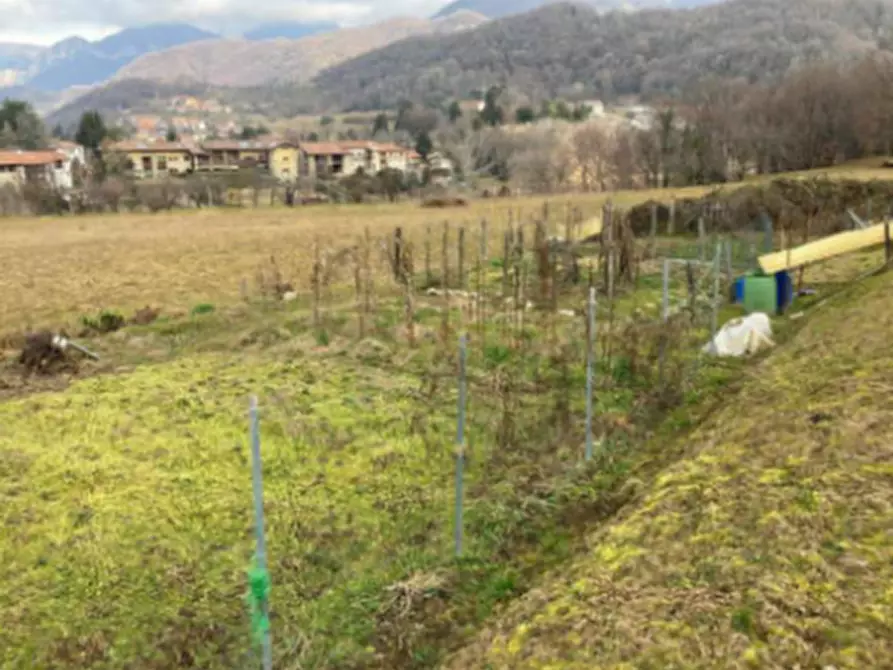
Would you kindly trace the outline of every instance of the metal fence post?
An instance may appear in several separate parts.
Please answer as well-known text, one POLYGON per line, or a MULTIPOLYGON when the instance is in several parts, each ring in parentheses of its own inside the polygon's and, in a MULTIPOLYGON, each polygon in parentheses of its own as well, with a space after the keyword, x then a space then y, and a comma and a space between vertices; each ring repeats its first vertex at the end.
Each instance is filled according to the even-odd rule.
POLYGON ((713 267, 713 273, 714 277, 711 316, 711 342, 715 339, 717 331, 718 323, 719 296, 720 288, 720 263, 722 248, 722 244, 718 241, 715 246, 715 251, 713 267))
POLYGON ((590 461, 593 455, 593 381, 594 372, 593 367, 596 314, 596 295, 594 287, 590 287, 588 305, 588 330, 587 353, 586 382, 586 427, 585 460, 590 461))
MULTIPOLYGON (((265 574, 267 570, 267 562, 265 540, 263 494, 258 407, 257 396, 251 396, 249 410, 252 459, 252 475, 255 515, 256 549, 256 560, 258 569, 265 574)), ((272 670, 272 646, 268 622, 263 633, 262 649, 263 655, 263 670, 272 670)), ((268 603, 266 599, 260 604, 263 618, 269 622, 269 610, 268 603)))
POLYGON ((456 459, 455 492, 455 528, 454 532, 455 552, 456 557, 460 557, 462 553, 463 537, 463 496, 465 453, 464 454, 466 397, 466 359, 467 337, 464 333, 460 336, 459 345, 459 355, 457 433, 456 442, 457 446, 456 459))

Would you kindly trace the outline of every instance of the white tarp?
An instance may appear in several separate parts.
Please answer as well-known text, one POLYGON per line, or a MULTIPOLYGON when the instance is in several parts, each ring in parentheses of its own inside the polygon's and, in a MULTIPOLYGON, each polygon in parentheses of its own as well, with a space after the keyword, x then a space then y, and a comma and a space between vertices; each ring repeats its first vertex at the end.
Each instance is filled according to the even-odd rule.
POLYGON ((733 356, 738 357, 758 352, 765 348, 773 346, 771 323, 769 316, 764 313, 753 313, 745 317, 736 319, 725 324, 712 341, 703 347, 704 353, 720 356, 733 356))

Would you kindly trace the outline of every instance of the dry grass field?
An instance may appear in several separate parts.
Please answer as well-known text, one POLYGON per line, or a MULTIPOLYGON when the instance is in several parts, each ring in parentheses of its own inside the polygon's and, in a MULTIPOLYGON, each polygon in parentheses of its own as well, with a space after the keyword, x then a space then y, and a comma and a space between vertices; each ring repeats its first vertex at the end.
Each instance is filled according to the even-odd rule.
MULTIPOLYGON (((198 303, 228 304, 238 300, 242 280, 252 281, 258 269, 274 255, 288 281, 307 287, 313 240, 330 249, 348 247, 362 238, 367 227, 375 240, 401 226, 415 246, 418 266, 426 228, 432 226, 432 239, 439 243, 442 224, 447 220, 456 231, 461 225, 476 231, 482 219, 489 220, 490 254, 501 251, 502 234, 510 218, 529 220, 542 214, 543 203, 549 201, 553 231, 560 233, 569 207, 578 208, 584 217, 597 216, 608 198, 620 209, 651 199, 694 198, 711 191, 710 186, 680 189, 627 191, 607 194, 476 200, 467 207, 441 210, 421 208, 417 202, 395 204, 247 209, 33 219, 0 219, 0 293, 0 335, 30 327, 59 326, 102 309, 133 310, 149 304, 173 312, 187 310, 198 303)), ((877 160, 803 174, 869 180, 893 178, 893 171, 879 167, 877 160)), ((736 189, 741 183, 724 185, 724 189, 736 189)), ((433 265, 440 261, 434 251, 433 265)))
MULTIPOLYGON (((323 247, 340 249, 359 242, 368 228, 374 240, 392 233, 400 225, 419 251, 428 224, 433 227, 432 238, 439 245, 443 221, 449 221, 455 232, 461 225, 477 231, 482 218, 489 220, 493 253, 500 249, 502 232, 510 216, 532 217, 542 213, 543 199, 480 200, 467 207, 441 210, 421 208, 417 203, 365 206, 361 205, 179 212, 167 214, 0 220, 0 289, 5 297, 0 306, 0 331, 7 332, 27 327, 57 326, 102 309, 116 309, 125 312, 150 304, 170 311, 187 310, 198 303, 228 304, 239 300, 242 279, 253 283, 257 270, 275 256, 283 274, 298 287, 308 287, 313 243, 318 239, 323 247)), ((606 198, 602 197, 553 200, 553 215, 564 216, 566 203, 578 204, 586 214, 596 214, 606 198)), ((620 203, 648 197, 647 191, 615 198, 620 203)))

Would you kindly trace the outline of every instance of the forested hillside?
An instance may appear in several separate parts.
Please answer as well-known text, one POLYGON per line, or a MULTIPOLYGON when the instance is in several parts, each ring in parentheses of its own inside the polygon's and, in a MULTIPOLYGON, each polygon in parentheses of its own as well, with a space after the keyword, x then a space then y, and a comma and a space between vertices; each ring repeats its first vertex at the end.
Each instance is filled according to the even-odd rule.
POLYGON ((460 34, 410 38, 337 65, 321 73, 315 81, 334 106, 351 109, 371 109, 395 106, 402 98, 437 104, 495 85, 506 85, 533 97, 569 96, 613 98, 626 93, 652 97, 678 94, 712 76, 762 83, 805 63, 831 59, 843 60, 893 45, 893 5, 887 0, 733 0, 725 3, 686 10, 654 10, 601 14, 580 5, 556 4, 526 14, 508 17, 460 34))

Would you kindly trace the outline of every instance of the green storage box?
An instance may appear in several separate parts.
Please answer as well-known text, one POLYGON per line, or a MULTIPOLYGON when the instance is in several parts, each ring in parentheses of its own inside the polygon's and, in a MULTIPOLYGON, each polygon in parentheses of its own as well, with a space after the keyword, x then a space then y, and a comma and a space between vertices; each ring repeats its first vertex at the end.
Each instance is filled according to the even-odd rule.
POLYGON ((751 275, 744 278, 743 305, 747 313, 762 312, 774 316, 778 310, 778 294, 776 277, 771 275, 751 275))

